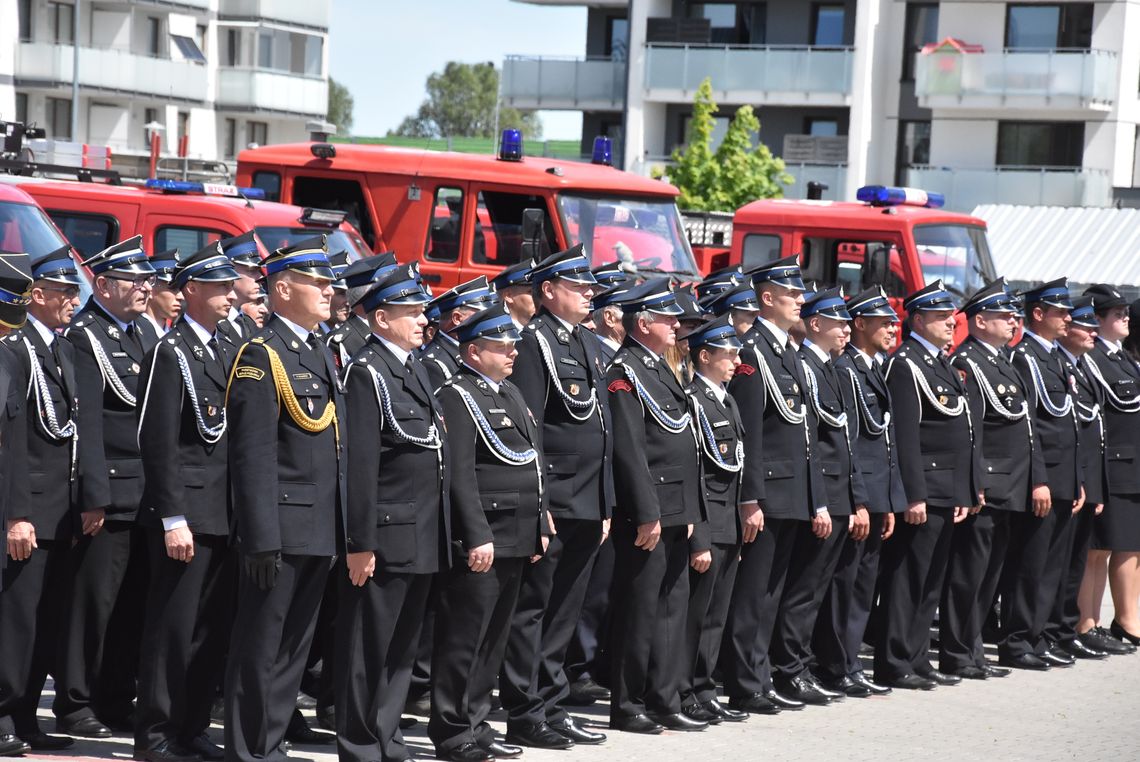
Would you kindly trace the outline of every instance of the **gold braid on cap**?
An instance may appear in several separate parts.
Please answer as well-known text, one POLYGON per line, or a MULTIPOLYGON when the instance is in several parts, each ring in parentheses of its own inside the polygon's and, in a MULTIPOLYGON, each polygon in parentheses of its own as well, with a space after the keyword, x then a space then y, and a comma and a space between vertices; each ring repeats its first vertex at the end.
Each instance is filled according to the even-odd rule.
POLYGON ((257 338, 242 346, 233 364, 227 386, 226 403, 227 407, 229 394, 242 355, 249 344, 258 344, 266 351, 270 366, 270 371, 276 388, 278 401, 278 416, 283 404, 290 417, 299 428, 310 433, 320 433, 333 426, 337 444, 339 449, 339 425, 334 402, 330 399, 320 417, 316 418, 309 417, 301 408, 290 383, 288 374, 277 352, 265 344, 263 339, 257 338))

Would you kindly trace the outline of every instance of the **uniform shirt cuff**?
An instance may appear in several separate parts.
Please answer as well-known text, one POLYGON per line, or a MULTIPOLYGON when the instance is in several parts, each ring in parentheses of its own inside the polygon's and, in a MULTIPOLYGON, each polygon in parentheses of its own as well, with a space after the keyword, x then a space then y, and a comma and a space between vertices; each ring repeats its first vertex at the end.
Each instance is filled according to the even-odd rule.
POLYGON ((171 517, 163 517, 162 520, 164 531, 169 531, 180 528, 188 527, 188 522, 184 514, 171 517))

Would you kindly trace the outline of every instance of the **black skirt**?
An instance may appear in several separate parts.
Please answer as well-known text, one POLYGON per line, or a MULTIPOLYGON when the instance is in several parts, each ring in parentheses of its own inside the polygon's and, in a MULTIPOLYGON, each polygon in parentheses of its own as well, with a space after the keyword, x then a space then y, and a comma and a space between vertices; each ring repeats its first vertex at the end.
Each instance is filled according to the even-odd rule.
POLYGON ((1124 552, 1140 552, 1140 494, 1109 494, 1103 512, 1095 519, 1092 542, 1092 549, 1124 552))

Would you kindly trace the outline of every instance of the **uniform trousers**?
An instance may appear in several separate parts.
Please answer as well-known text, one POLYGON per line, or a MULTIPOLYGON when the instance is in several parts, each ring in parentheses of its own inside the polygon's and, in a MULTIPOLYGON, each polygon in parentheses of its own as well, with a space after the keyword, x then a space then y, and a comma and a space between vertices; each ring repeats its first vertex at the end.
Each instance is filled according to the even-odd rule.
POLYGON ((1079 591, 1083 578, 1095 522, 1095 506, 1087 505, 1071 519, 1073 544, 1066 576, 1060 608, 1055 620, 1052 617, 1046 629, 1046 636, 1053 642, 1067 642, 1076 638, 1081 615, 1078 600, 1079 591))
POLYGON ((571 683, 581 680, 590 679, 603 684, 608 683, 608 639, 610 600, 614 565, 613 542, 608 539, 599 546, 592 568, 578 623, 567 651, 565 669, 568 679, 571 683))
POLYGON ((686 648, 689 668, 682 677, 680 691, 682 707, 717 699, 717 685, 713 676, 718 660, 739 563, 740 544, 713 543, 710 549, 712 558, 711 566, 703 573, 689 569, 689 597, 686 621, 686 648))
POLYGON ((1010 544, 1001 583, 1001 606, 1002 638, 999 653, 1007 658, 1044 653, 1048 646, 1044 633, 1046 624, 1069 568, 1068 558, 1063 564, 1058 561, 1063 546, 1068 544, 1072 513, 1069 507, 1060 507, 1057 500, 1046 516, 1039 518, 1029 511, 1011 516, 1010 544))
POLYGON ((412 757, 399 730, 399 721, 408 692, 433 578, 433 574, 406 574, 379 571, 362 586, 355 587, 345 575, 341 583, 336 634, 338 657, 335 662, 336 712, 338 756, 341 762, 398 762, 412 757))
POLYGON ((268 590, 260 590, 244 572, 239 573, 237 613, 233 623, 225 677, 225 759, 231 762, 238 760, 284 760, 286 755, 281 746, 296 700, 296 696, 305 666, 330 565, 330 557, 282 554, 280 570, 274 586, 268 590))
POLYGON ((80 537, 70 554, 71 589, 57 657, 56 690, 53 711, 58 719, 70 722, 97 715, 105 721, 127 719, 134 696, 147 581, 147 563, 144 530, 132 521, 107 520, 97 535, 80 537))
POLYGON ((927 521, 919 525, 909 524, 899 518, 893 537, 886 543, 880 580, 879 628, 875 652, 874 673, 878 682, 891 681, 907 675, 929 670, 928 650, 930 643, 930 630, 941 595, 953 533, 953 507, 927 506, 927 521))
POLYGON ((68 566, 69 542, 38 539, 38 546, 27 560, 16 561, 9 557, 3 573, 0 595, 0 735, 30 736, 38 731, 36 712, 47 674, 53 669, 69 585, 68 566))
POLYGON ((1044 628, 1044 636, 1048 646, 1077 638, 1076 626, 1079 621, 1079 608, 1076 619, 1066 620, 1066 603, 1071 597, 1072 609, 1076 609, 1076 598, 1083 575, 1092 523, 1090 517, 1094 512, 1093 506, 1083 506, 1080 512, 1074 514, 1067 508, 1063 510, 1070 514, 1066 520, 1058 523, 1050 550, 1050 564, 1058 565, 1060 572, 1056 595, 1049 606, 1044 628), (1078 548, 1078 533, 1085 536, 1079 541, 1082 547, 1078 548), (1075 576, 1077 586, 1072 585, 1075 576))
POLYGON ((147 528, 151 575, 139 671, 138 703, 136 708, 135 749, 140 750, 153 749, 165 740, 185 743, 204 733, 210 724, 210 710, 218 682, 224 670, 224 656, 230 622, 225 616, 231 610, 236 570, 227 536, 194 535, 194 557, 189 563, 171 559, 166 552, 164 530, 147 528))
POLYGON ((444 754, 465 743, 477 742, 484 746, 494 741, 493 731, 486 721, 491 709, 491 697, 503 659, 509 630, 527 558, 496 558, 490 570, 484 573, 471 572, 464 560, 457 560, 455 566, 437 579, 440 589, 435 622, 435 643, 431 668, 432 677, 431 716, 427 731, 438 753, 444 754))
POLYGON ((845 531, 837 565, 819 612, 812 638, 815 671, 821 678, 831 681, 860 672, 862 668, 859 653, 872 607, 882 545, 882 530, 885 514, 870 514, 870 531, 866 539, 857 542, 845 531))
POLYGON ((798 522, 783 595, 780 601, 775 630, 770 648, 770 659, 773 675, 776 679, 786 681, 796 678, 808 669, 812 661, 811 642, 819 612, 838 564, 847 534, 847 516, 836 517, 832 531, 827 538, 821 539, 813 534, 811 522, 798 522))
POLYGON ((564 667, 568 646, 573 636, 586 593, 592 565, 598 549, 602 530, 601 522, 559 518, 555 516, 556 535, 552 536, 547 551, 538 562, 525 568, 508 641, 499 687, 501 701, 508 714, 508 726, 524 727, 547 721, 560 721, 569 716, 561 705, 569 693, 569 682, 564 667))
POLYGON ((689 591, 687 526, 662 527, 660 540, 651 552, 635 547, 636 526, 622 521, 612 534, 616 553, 613 596, 613 625, 611 629, 611 721, 645 713, 674 714, 680 711, 679 687, 682 675, 688 668, 685 644, 685 626, 689 591))
POLYGON ((726 628, 725 644, 729 650, 722 657, 726 693, 732 698, 743 698, 772 688, 769 651, 796 535, 802 520, 766 518, 763 531, 758 533, 754 541, 743 545, 726 628))
POLYGON ((942 672, 955 673, 967 666, 983 667, 986 663, 982 635, 983 626, 992 607, 1008 545, 1010 512, 984 506, 979 513, 969 516, 954 528, 951 548, 939 611, 939 667, 942 672))

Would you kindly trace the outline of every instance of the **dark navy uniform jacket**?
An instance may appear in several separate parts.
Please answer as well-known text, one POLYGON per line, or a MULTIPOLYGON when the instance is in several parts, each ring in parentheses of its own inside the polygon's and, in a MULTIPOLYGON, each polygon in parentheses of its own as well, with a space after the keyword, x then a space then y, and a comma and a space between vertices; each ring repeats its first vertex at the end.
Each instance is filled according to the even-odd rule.
POLYGON ((26 403, 23 407, 27 420, 27 481, 31 500, 9 516, 24 516, 34 525, 38 539, 68 541, 74 536, 78 520, 75 504, 78 482, 78 440, 71 436, 59 438, 52 433, 50 420, 39 406, 50 404, 54 415, 57 435, 72 424, 71 430, 78 433, 76 417, 78 408, 77 385, 74 369, 74 349, 65 338, 56 335, 51 349, 30 320, 25 326, 8 337, 8 346, 28 381, 25 386, 26 403), (41 377, 50 401, 36 390, 36 376, 41 377), (39 367, 33 373, 33 362, 39 367))
POLYGON ((332 556, 340 552, 343 539, 347 458, 344 453, 350 422, 331 357, 323 344, 309 345, 277 315, 240 350, 228 387, 227 406, 230 465, 236 540, 243 553, 278 551, 287 555, 332 556), (277 354, 300 409, 307 418, 319 418, 330 401, 335 405, 337 423, 315 432, 302 427, 279 401, 277 383, 269 363, 269 348, 277 354))
POLYGON ((80 510, 105 508, 107 520, 135 521, 143 489, 143 469, 138 445, 136 407, 140 371, 145 354, 153 345, 149 338, 150 334, 140 327, 144 320, 136 320, 130 326, 140 339, 135 342, 95 300, 91 299, 73 321, 66 334, 75 350, 75 371, 79 406, 80 510))
POLYGON ((696 524, 689 545, 692 552, 710 549, 712 544, 732 545, 741 543, 741 535, 738 510, 741 472, 743 465, 743 448, 744 430, 735 401, 726 391, 722 403, 706 380, 696 376, 685 389, 693 405, 694 423, 701 452, 702 497, 705 508, 706 520, 696 524))
POLYGON ((663 528, 697 523, 702 520, 701 489, 697 445, 692 428, 689 399, 664 359, 654 355, 628 337, 611 364, 607 376, 614 430, 614 481, 617 500, 613 518, 636 526, 660 520, 663 528))
POLYGON ((220 337, 215 343, 217 354, 212 356, 186 319, 182 317, 145 358, 141 374, 138 431, 145 476, 145 483, 139 519, 141 525, 162 529, 162 518, 184 516, 194 534, 228 535, 230 526, 230 492, 228 450, 228 432, 223 431, 225 394, 230 366, 233 360, 232 347, 220 337), (179 354, 185 362, 193 385, 193 396, 180 367, 179 354))
POLYGON ((449 436, 445 428, 443 409, 433 393, 428 374, 420 360, 413 356, 406 366, 378 338, 373 335, 346 368, 345 379, 348 417, 353 421, 349 453, 348 524, 347 545, 350 552, 375 551, 377 569, 394 573, 432 574, 447 566, 451 533, 449 436), (378 374, 384 385, 379 385, 374 374, 378 374))
POLYGON ((597 336, 585 328, 569 329, 550 313, 543 310, 523 329, 511 381, 519 390, 538 423, 542 450, 545 456, 549 508, 556 520, 560 518, 599 521, 610 517, 613 504, 612 429, 601 343, 597 336))
POLYGON ((880 367, 868 364, 850 344, 835 362, 840 382, 856 410, 848 413, 848 424, 856 468, 860 475, 867 499, 868 513, 896 513, 906 510, 907 502, 899 468, 897 437, 894 424, 889 415, 891 408, 890 393, 880 367))
POLYGON ((849 424, 855 413, 853 399, 841 383, 833 361, 826 362, 810 347, 804 346, 799 351, 807 373, 813 374, 809 381, 813 381, 818 394, 817 425, 817 436, 820 464, 827 492, 827 506, 831 516, 850 516, 857 506, 866 506, 869 500, 860 471, 856 468, 849 437, 849 424), (836 426, 826 420, 825 416, 835 421, 843 420, 843 425, 836 426))
POLYGON ((1126 351, 1114 349, 1098 337, 1095 347, 1084 357, 1094 378, 1104 394, 1105 445, 1107 462, 1107 491, 1113 494, 1140 494, 1140 417, 1136 416, 1140 409, 1140 369, 1126 351))
POLYGON ((1078 456, 1078 426, 1072 394, 1076 381, 1062 364, 1059 350, 1048 350, 1033 336, 1026 333, 1015 347, 1013 362, 1026 388, 1031 388, 1034 395, 1034 426, 1046 469, 1048 486, 1053 500, 1077 500, 1083 479, 1082 465, 1078 456))
POLYGON ((1031 509, 1030 497, 1033 486, 1045 483, 1046 475, 1042 452, 1033 426, 1032 389, 1024 384, 1021 376, 1000 348, 994 353, 973 336, 966 338, 951 358, 952 364, 965 383, 972 411, 976 441, 974 447, 980 447, 981 484, 985 492, 985 506, 1019 513, 1031 509))
POLYGON ((489 542, 493 543, 496 558, 529 557, 541 552, 540 536, 547 532, 546 507, 542 485, 543 459, 538 447, 538 427, 519 392, 509 381, 502 381, 497 392, 481 375, 463 365, 457 374, 444 383, 439 396, 448 425, 448 438, 452 465, 451 504, 454 557, 465 565, 467 551, 489 542))

